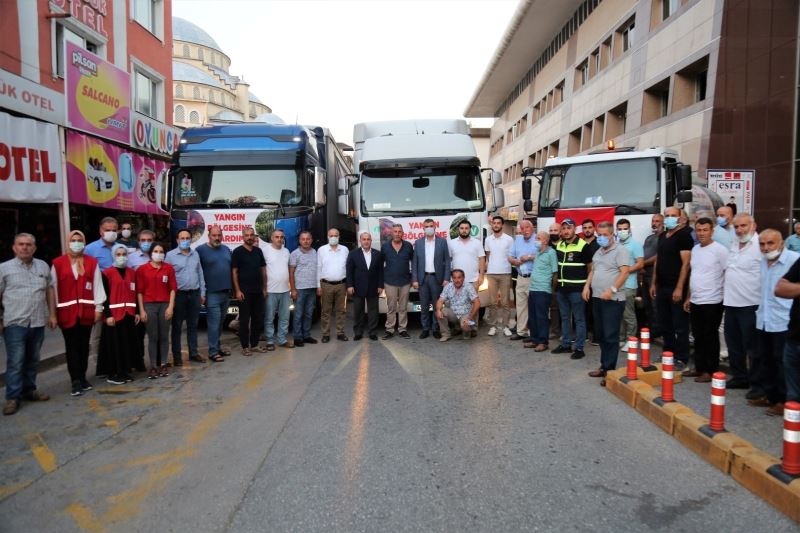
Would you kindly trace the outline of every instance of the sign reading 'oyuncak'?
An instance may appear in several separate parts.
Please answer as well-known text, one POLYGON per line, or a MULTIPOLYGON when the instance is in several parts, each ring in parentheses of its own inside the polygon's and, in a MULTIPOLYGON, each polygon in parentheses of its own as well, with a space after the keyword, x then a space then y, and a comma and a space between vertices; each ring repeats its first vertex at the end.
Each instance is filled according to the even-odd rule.
POLYGON ((68 42, 66 48, 66 81, 67 115, 68 126, 95 135, 126 144, 130 143, 131 98, 129 74, 104 60, 72 43, 68 42))

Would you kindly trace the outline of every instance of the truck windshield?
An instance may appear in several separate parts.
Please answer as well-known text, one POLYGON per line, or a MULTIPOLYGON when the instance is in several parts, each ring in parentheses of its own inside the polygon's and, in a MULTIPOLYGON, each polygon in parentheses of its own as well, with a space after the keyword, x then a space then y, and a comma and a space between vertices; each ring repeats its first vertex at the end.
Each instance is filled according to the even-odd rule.
POLYGON ((475 167, 449 167, 448 168, 416 169, 367 170, 363 172, 361 180, 362 209, 364 215, 380 213, 419 213, 449 211, 465 211, 482 210, 484 206, 483 192, 479 174, 475 167))
POLYGON ((302 200, 301 173, 294 167, 270 167, 206 167, 180 168, 175 176, 173 197, 174 205, 179 207, 200 206, 277 204, 286 205, 298 205, 302 200))
POLYGON ((641 207, 659 207, 659 173, 658 160, 648 158, 584 163, 546 168, 541 190, 540 208, 573 208, 595 206, 627 205, 641 207))

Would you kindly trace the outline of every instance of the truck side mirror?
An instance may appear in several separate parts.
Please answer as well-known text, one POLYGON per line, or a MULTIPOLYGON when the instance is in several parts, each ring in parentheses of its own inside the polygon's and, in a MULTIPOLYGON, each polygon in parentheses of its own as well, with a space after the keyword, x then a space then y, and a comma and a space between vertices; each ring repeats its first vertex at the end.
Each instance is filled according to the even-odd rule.
POLYGON ((533 204, 532 200, 528 199, 525 199, 523 203, 523 211, 527 213, 532 211, 533 209, 533 204))
POLYGON ((522 179, 522 198, 525 200, 530 200, 532 193, 532 181, 528 178, 522 179))
POLYGON ((677 193, 676 198, 676 202, 681 203, 691 203, 693 200, 693 195, 691 190, 682 190, 677 193))
POLYGON ((504 198, 504 190, 499 187, 494 187, 492 191, 493 197, 494 209, 499 209, 505 206, 504 198))
POLYGON ((499 186, 502 182, 502 175, 499 171, 493 170, 492 169, 491 176, 491 182, 494 187, 495 187, 499 186))
POLYGON ((692 170, 690 165, 678 164, 677 167, 677 174, 679 191, 684 191, 692 189, 692 170))

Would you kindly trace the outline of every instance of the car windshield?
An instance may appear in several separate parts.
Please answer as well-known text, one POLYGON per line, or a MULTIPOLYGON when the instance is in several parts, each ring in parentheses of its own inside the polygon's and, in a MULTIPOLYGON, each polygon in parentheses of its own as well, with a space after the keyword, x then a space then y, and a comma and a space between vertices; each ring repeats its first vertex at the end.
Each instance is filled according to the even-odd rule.
POLYGON ((479 173, 475 167, 447 167, 449 168, 417 169, 367 170, 362 173, 362 209, 365 215, 383 213, 462 211, 480 210, 484 208, 483 192, 479 173))
POLYGON ((175 206, 253 205, 264 204, 298 205, 301 201, 302 196, 300 172, 294 167, 243 167, 221 168, 212 167, 192 168, 182 168, 175 174, 174 201, 175 206))
POLYGON ((658 160, 647 158, 574 164, 570 166, 549 167, 545 169, 540 206, 544 208, 570 208, 617 205, 621 204, 635 206, 657 206, 659 201, 659 175, 658 160))

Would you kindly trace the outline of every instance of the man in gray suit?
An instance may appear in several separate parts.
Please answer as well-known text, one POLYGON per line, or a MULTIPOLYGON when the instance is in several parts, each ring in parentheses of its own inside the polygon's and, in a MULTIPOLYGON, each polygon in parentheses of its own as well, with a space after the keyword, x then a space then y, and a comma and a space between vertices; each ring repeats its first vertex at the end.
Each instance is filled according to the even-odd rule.
POLYGON ((443 288, 450 280, 450 257, 447 240, 436 235, 434 219, 426 219, 423 223, 425 237, 418 239, 415 243, 412 264, 412 287, 419 290, 420 295, 422 332, 419 338, 423 339, 429 337, 432 331, 435 338, 441 338, 438 322, 432 315, 431 305, 438 300, 443 288))

